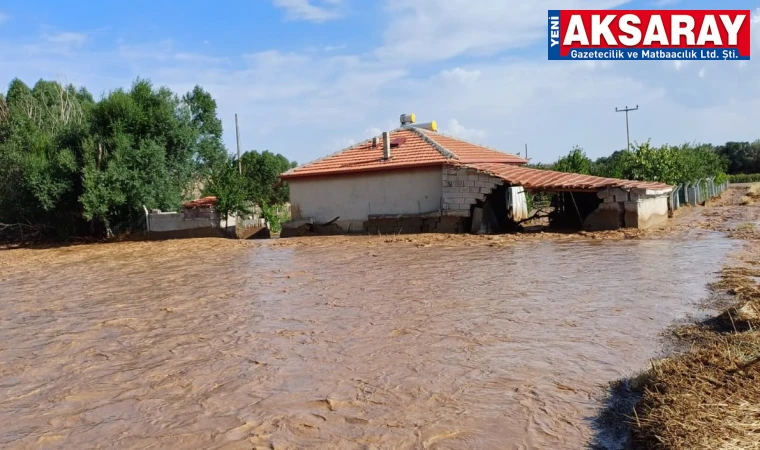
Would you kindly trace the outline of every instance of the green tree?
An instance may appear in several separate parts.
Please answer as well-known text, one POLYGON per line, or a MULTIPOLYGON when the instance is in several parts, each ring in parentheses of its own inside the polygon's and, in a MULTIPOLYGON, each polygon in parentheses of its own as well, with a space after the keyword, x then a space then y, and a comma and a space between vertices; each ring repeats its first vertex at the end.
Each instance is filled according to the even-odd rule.
POLYGON ((241 158, 243 175, 246 181, 247 191, 251 199, 258 205, 270 205, 286 203, 289 199, 289 188, 287 184, 280 182, 279 175, 297 165, 295 161, 289 161, 285 156, 267 151, 260 153, 256 151, 251 151, 243 154, 241 158))
POLYGON ((619 150, 614 152, 609 156, 599 158, 593 162, 592 167, 591 174, 596 176, 616 178, 623 178, 623 163, 627 154, 627 150, 619 150))
POLYGON ((730 174, 747 174, 760 173, 760 139, 751 143, 747 142, 728 142, 716 148, 716 152, 720 155, 725 158, 727 165, 727 172, 730 174))
POLYGON ((575 146, 568 155, 560 158, 558 160, 553 166, 553 170, 564 172, 584 174, 590 174, 591 172, 592 162, 586 155, 584 151, 581 147, 575 146))
POLYGON ((671 184, 678 184, 710 177, 722 177, 725 173, 725 160, 713 150, 712 146, 706 145, 684 144, 680 146, 674 146, 664 145, 660 147, 653 147, 648 141, 641 144, 636 143, 632 145, 632 149, 623 155, 620 164, 622 178, 649 181, 658 181, 671 184))
POLYGON ((246 179, 240 175, 236 158, 228 157, 226 160, 216 164, 212 169, 212 174, 205 191, 205 195, 212 195, 217 197, 216 210, 220 218, 226 220, 231 215, 243 215, 250 214, 250 201, 246 186, 246 179))
POLYGON ((5 95, 0 95, 0 180, 0 222, 34 224, 54 230, 58 235, 103 233, 111 227, 118 230, 139 226, 143 216, 143 206, 168 210, 177 208, 196 184, 200 184, 212 174, 212 168, 228 160, 222 140, 222 126, 216 114, 216 103, 209 94, 198 86, 181 98, 166 88, 154 88, 148 80, 137 79, 129 89, 115 89, 96 102, 86 89, 40 79, 31 90, 22 80, 13 79, 5 95))

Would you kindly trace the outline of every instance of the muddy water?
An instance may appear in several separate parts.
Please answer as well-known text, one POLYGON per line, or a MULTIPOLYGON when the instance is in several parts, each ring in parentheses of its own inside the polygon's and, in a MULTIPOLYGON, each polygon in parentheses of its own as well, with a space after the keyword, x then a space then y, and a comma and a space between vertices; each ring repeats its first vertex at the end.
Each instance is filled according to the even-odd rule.
POLYGON ((693 232, 688 236, 649 240, 546 242, 518 242, 502 248, 462 245, 419 247, 407 243, 366 246, 359 238, 355 243, 277 248, 266 245, 207 248, 208 240, 161 243, 131 243, 0 255, 6 262, 0 281, 0 448, 160 448, 481 449, 582 448, 593 434, 591 420, 599 406, 602 384, 641 369, 664 343, 659 333, 675 320, 698 310, 695 305, 732 243, 710 232, 693 232))

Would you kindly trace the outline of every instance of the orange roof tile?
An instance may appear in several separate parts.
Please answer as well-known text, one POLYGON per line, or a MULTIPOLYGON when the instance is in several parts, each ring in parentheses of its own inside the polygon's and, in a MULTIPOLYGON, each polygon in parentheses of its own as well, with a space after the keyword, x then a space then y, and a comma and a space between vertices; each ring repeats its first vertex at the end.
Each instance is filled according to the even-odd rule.
POLYGON ((371 139, 303 166, 297 167, 281 174, 281 179, 286 180, 293 178, 411 168, 437 166, 454 162, 462 163, 471 162, 496 162, 512 164, 527 164, 525 159, 430 131, 414 128, 401 128, 390 132, 391 143, 399 142, 399 146, 392 146, 390 160, 383 160, 383 139, 379 136, 377 146, 373 147, 371 139))
POLYGON ((471 143, 465 141, 426 130, 420 130, 420 131, 450 152, 456 156, 455 159, 462 163, 493 162, 499 162, 511 164, 524 164, 528 162, 526 159, 510 154, 471 143))
POLYGON ((568 173, 522 167, 509 164, 497 163, 473 163, 459 165, 470 168, 498 177, 510 184, 522 186, 528 189, 564 191, 570 190, 581 191, 597 191, 610 188, 660 190, 670 191, 673 187, 667 184, 655 182, 648 182, 608 178, 572 173, 568 173))
POLYGON ((206 207, 213 206, 217 204, 217 197, 213 196, 209 196, 187 202, 182 205, 182 207, 187 209, 191 208, 200 207, 206 207))

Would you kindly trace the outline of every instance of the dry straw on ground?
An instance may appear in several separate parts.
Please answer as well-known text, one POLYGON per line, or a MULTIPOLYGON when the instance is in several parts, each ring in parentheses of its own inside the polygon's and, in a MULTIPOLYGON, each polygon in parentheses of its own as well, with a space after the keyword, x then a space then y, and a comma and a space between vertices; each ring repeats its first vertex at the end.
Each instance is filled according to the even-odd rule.
MULTIPOLYGON (((722 271, 720 280, 711 287, 715 293, 732 295, 735 303, 714 318, 695 326, 684 327, 676 331, 678 336, 691 344, 691 351, 685 354, 653 363, 652 368, 637 381, 643 391, 643 397, 634 410, 633 427, 635 448, 688 450, 715 449, 760 449, 760 289, 756 280, 760 275, 760 267, 727 267, 722 271)), ((748 227, 741 233, 745 235, 758 232, 748 227)), ((757 243, 753 242, 755 252, 753 259, 760 253, 757 243)))
POLYGON ((760 449, 760 283, 760 229, 757 225, 760 211, 755 200, 748 206, 737 206, 745 203, 744 199, 760 200, 760 182, 747 188, 733 188, 718 202, 720 210, 703 213, 711 229, 726 231, 731 237, 745 241, 743 260, 723 269, 719 280, 711 286, 715 308, 723 310, 720 314, 699 324, 677 328, 675 334, 690 349, 685 353, 652 363, 652 367, 629 384, 642 395, 630 416, 633 438, 632 447, 646 449, 696 450, 719 449, 760 449))
POLYGON ((741 205, 750 205, 754 203, 758 199, 760 199, 760 183, 755 183, 750 185, 745 196, 742 197, 740 201, 741 205))

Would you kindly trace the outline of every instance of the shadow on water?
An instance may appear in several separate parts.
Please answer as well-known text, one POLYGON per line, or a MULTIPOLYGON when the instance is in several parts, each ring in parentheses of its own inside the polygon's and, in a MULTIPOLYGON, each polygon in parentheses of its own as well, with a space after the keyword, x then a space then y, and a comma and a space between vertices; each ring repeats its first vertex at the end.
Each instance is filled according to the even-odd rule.
POLYGON ((616 381, 609 386, 607 394, 602 403, 602 408, 597 416, 590 419, 594 434, 589 447, 594 450, 628 450, 633 448, 631 444, 631 428, 635 420, 632 416, 633 409, 641 397, 641 392, 636 388, 638 377, 633 377, 616 381))
MULTIPOLYGON (((587 419, 594 434, 588 448, 595 450, 632 450, 637 447, 632 441, 632 431, 636 425, 637 418, 634 413, 634 408, 641 399, 643 394, 643 386, 649 373, 646 367, 640 373, 611 382, 606 388, 604 397, 601 401, 601 407, 597 416, 587 419)), ((682 326, 697 324, 702 327, 721 332, 729 332, 732 325, 726 321, 722 314, 718 317, 703 310, 699 315, 689 315, 686 319, 675 322, 669 329, 674 330, 682 326)), ((727 307, 735 301, 735 297, 721 292, 710 291, 702 304, 705 309, 715 311, 727 307)), ((665 342, 665 349, 661 353, 661 357, 677 355, 687 353, 690 348, 690 343, 677 338, 675 334, 666 333, 665 342)))

